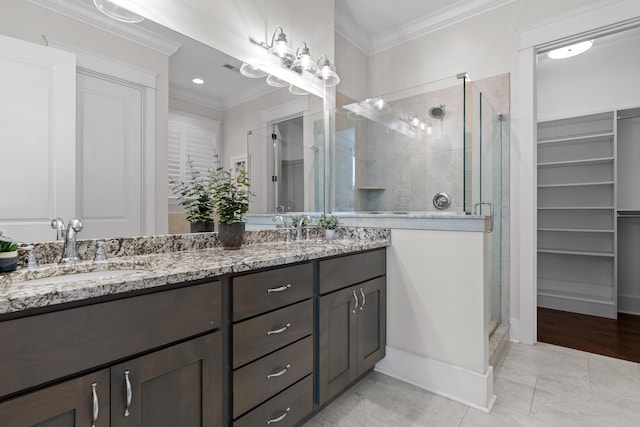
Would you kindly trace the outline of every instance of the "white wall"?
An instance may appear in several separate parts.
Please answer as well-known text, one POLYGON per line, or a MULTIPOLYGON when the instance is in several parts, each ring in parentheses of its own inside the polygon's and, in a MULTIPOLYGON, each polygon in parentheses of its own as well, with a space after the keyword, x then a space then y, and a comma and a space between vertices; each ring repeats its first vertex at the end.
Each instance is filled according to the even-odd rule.
POLYGON ((338 33, 335 33, 335 50, 337 71, 341 79, 341 83, 337 87, 339 93, 353 100, 363 100, 368 97, 369 79, 369 72, 368 65, 369 59, 367 55, 358 49, 338 33))
MULTIPOLYGON (((475 80, 509 72, 511 76, 511 105, 518 105, 519 97, 518 87, 519 81, 518 59, 519 27, 597 1, 593 0, 520 0, 452 26, 442 29, 370 57, 370 95, 387 93, 456 74, 465 71, 475 80)), ((511 266, 510 281, 511 285, 510 302, 512 318, 519 318, 519 230, 519 187, 517 166, 520 156, 529 152, 527 147, 520 147, 519 136, 513 130, 518 128, 519 117, 513 113, 509 118, 511 130, 511 166, 510 175, 511 231, 510 254, 511 266)))
POLYGON ((168 57, 162 54, 77 21, 22 0, 3 0, 0 16, 0 33, 12 37, 44 45, 45 41, 43 35, 78 46, 101 55, 157 73, 156 110, 155 210, 156 216, 156 233, 165 233, 167 229, 167 125, 168 103, 168 57))
POLYGON ((638 49, 640 38, 638 30, 630 30, 626 32, 635 37, 623 38, 619 35, 596 39, 592 48, 583 54, 561 60, 551 60, 544 54, 539 55, 537 72, 538 108, 538 121, 575 116, 597 112, 640 107, 640 85, 636 82, 640 68, 640 55, 638 49))

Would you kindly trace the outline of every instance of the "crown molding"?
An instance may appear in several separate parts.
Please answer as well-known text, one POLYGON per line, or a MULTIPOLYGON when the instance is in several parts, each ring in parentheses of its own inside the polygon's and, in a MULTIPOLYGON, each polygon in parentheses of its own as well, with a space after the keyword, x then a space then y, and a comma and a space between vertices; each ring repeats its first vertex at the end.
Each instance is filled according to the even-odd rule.
POLYGON ((174 41, 154 33, 140 26, 133 24, 125 24, 109 18, 103 14, 90 4, 81 2, 77 0, 67 0, 63 2, 56 0, 27 0, 28 2, 74 19, 101 30, 123 38, 135 43, 163 54, 169 56, 176 52, 182 45, 174 41))
POLYGON ((426 15, 394 29, 380 34, 370 36, 360 29, 351 16, 336 16, 336 26, 335 31, 364 53, 370 56, 405 43, 409 41, 482 14, 519 0, 464 0, 455 2, 449 6, 433 14, 426 15))

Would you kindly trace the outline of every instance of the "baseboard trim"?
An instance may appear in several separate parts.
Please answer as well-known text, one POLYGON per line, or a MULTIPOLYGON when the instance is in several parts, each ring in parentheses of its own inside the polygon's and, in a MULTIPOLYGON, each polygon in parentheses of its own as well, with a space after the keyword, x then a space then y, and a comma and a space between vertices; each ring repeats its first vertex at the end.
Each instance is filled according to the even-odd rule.
POLYGON ((640 297, 636 296, 628 295, 624 295, 620 294, 618 297, 618 312, 636 315, 640 315, 640 297))
POLYGON ((493 392, 493 369, 490 365, 484 374, 480 374, 455 366, 386 346, 386 357, 375 366, 376 371, 403 381, 437 394, 488 413, 492 408, 496 398, 493 392))

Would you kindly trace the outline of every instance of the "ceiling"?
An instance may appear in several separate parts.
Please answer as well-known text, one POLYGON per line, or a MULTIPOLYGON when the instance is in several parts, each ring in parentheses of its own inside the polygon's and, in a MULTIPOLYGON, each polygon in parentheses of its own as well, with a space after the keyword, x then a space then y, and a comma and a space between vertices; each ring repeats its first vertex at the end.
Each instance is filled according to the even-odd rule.
MULTIPOLYGON (((218 110, 223 110, 250 100, 262 94, 275 90, 266 84, 263 79, 249 79, 239 74, 240 62, 209 47, 147 20, 134 25, 120 23, 101 14, 94 6, 92 0, 27 0, 34 3, 137 42, 150 38, 146 45, 170 55, 169 84, 170 96, 184 99, 218 110), (198 86, 190 82, 193 77, 202 77, 205 81, 204 85, 198 86), (224 68, 227 63, 231 68, 224 68)), ((512 2, 517 0, 406 0, 381 1, 360 0, 336 0, 336 31, 366 54, 371 55, 398 45, 421 36, 512 2)), ((631 34, 637 37, 639 30, 631 34)))
MULTIPOLYGON (((147 20, 135 25, 119 23, 104 16, 93 5, 93 0, 28 0, 37 4, 132 40, 152 34, 167 42, 171 46, 166 53, 170 55, 170 96, 189 100, 215 109, 222 110, 241 103, 273 90, 287 90, 270 88, 262 79, 249 79, 239 74, 240 62, 209 47, 147 20), (194 85, 190 80, 195 77, 200 77, 206 82, 200 86, 194 85), (224 68, 225 63, 231 65, 232 69, 224 68)), ((356 0, 336 0, 336 31, 368 55, 384 50, 445 26, 471 17, 516 0, 403 0, 384 1, 356 0)))

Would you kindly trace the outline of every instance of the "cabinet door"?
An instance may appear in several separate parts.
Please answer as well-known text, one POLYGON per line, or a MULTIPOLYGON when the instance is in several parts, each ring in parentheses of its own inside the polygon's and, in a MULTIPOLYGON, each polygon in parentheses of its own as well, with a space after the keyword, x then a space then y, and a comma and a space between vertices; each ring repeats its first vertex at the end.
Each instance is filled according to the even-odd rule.
POLYGON ((360 299, 360 304, 357 311, 358 317, 357 335, 358 375, 362 374, 373 367, 377 362, 383 358, 385 354, 386 336, 386 277, 384 276, 379 278, 366 282, 357 286, 357 294, 360 299))
POLYGON ((319 384, 319 404, 323 404, 350 384, 358 375, 356 347, 357 343, 357 308, 360 297, 357 293, 359 289, 355 286, 325 295, 319 299, 319 374, 318 378, 319 384))
POLYGON ((111 368, 112 399, 111 408, 111 426, 159 427, 194 426, 210 427, 222 425, 222 397, 221 332, 216 332, 116 365, 111 368))
POLYGON ((16 398, 0 403, 0 424, 4 427, 23 427, 27 426, 48 427, 109 427, 109 387, 109 370, 103 370, 88 375, 38 390, 16 398))

